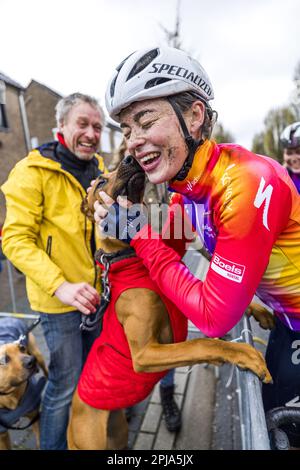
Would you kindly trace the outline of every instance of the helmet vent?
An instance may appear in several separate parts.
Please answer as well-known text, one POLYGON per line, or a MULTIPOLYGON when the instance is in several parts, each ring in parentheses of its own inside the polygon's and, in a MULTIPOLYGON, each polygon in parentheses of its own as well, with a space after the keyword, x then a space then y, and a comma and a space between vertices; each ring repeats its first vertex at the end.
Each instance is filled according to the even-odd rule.
POLYGON ((297 147, 299 143, 299 137, 297 137, 296 133, 296 131, 298 135, 298 133, 297 131, 300 126, 300 125, 299 125, 292 130, 291 129, 290 136, 290 145, 294 147, 297 147))
POLYGON ((280 139, 281 145, 286 149, 292 149, 296 148, 300 146, 300 120, 299 122, 295 122, 287 126, 281 134, 280 139))
POLYGON ((116 68, 116 69, 119 73, 124 64, 129 58, 130 56, 131 58, 131 54, 132 55, 135 53, 132 53, 124 59, 116 68))
POLYGON ((172 80, 173 79, 168 78, 164 78, 160 77, 162 78, 156 78, 152 79, 145 84, 145 89, 148 89, 159 85, 172 80))
POLYGON ((114 95, 114 94, 116 82, 118 75, 116 75, 111 83, 110 89, 110 93, 111 99, 114 95))
POLYGON ((158 55, 159 54, 159 50, 157 48, 150 51, 139 59, 130 72, 128 76, 126 81, 127 81, 136 75, 149 65, 158 55))
MULTIPOLYGON (((112 81, 111 85, 110 86, 110 93, 111 99, 114 95, 115 87, 118 76, 118 74, 117 74, 112 81)), ((132 53, 121 62, 116 68, 117 72, 121 72, 120 71, 125 63, 132 54, 133 56, 133 53, 132 53)))

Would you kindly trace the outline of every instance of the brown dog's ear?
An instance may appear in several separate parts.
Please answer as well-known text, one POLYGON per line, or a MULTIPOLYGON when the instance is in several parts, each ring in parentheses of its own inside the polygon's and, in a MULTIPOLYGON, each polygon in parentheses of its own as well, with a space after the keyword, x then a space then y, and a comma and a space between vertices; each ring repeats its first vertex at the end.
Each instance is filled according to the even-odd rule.
POLYGON ((87 216, 87 218, 93 222, 94 222, 94 210, 89 207, 88 196, 89 195, 86 195, 81 204, 80 210, 87 216))
POLYGON ((106 183, 106 178, 103 178, 103 175, 101 175, 97 177, 89 191, 83 200, 81 204, 81 210, 88 218, 90 220, 94 223, 94 204, 97 200, 101 202, 101 199, 99 195, 99 182, 105 181, 106 183))

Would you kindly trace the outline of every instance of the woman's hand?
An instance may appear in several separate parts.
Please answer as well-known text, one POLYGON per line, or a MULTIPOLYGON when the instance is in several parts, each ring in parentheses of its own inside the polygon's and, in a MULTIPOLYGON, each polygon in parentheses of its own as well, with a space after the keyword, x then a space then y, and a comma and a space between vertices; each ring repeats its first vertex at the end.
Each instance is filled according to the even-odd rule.
POLYGON ((94 216, 95 220, 98 225, 102 235, 110 237, 116 238, 129 244, 134 236, 135 236, 148 221, 146 212, 143 204, 133 204, 125 198, 118 197, 116 202, 104 192, 100 191, 100 196, 105 205, 101 205, 97 200, 94 205, 95 212, 94 216))
POLYGON ((94 203, 95 215, 94 213, 95 222, 100 225, 101 223, 107 215, 108 214, 108 210, 115 202, 114 200, 103 191, 99 191, 101 192, 99 194, 104 204, 100 204, 98 200, 94 203))

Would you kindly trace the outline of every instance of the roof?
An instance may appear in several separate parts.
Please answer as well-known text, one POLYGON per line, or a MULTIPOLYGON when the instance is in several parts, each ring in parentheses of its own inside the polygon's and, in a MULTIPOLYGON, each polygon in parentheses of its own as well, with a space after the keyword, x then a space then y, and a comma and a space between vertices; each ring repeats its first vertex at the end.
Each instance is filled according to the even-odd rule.
POLYGON ((26 89, 27 90, 32 85, 37 85, 49 92, 59 99, 63 97, 60 93, 55 91, 42 83, 37 81, 37 80, 32 79, 26 89))
POLYGON ((24 90, 24 87, 17 82, 13 80, 9 77, 1 72, 0 73, 0 80, 1 80, 6 83, 6 84, 14 87, 21 90, 24 90))

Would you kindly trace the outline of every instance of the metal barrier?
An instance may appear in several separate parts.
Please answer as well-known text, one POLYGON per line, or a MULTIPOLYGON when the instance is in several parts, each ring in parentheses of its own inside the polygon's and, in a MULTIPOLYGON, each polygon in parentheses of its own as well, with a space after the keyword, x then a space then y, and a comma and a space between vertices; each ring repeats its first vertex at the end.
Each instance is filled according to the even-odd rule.
MULTIPOLYGON (((243 371, 233 366, 232 374, 229 380, 230 384, 235 369, 236 373, 237 390, 240 424, 242 446, 243 450, 270 450, 270 443, 267 428, 265 415, 263 407, 260 380, 251 371, 243 371)), ((253 337, 250 322, 248 317, 245 314, 243 318, 235 327, 233 332, 233 336, 253 346, 253 337)), ((202 255, 200 260, 193 258, 194 266, 194 271, 191 262, 187 263, 192 272, 200 279, 204 279, 208 268, 208 261, 202 255)), ((218 379, 219 370, 217 366, 214 373, 218 379)))
MULTIPOLYGON (((263 407, 260 381, 251 371, 242 371, 236 368, 237 389, 239 410, 241 431, 242 446, 243 450, 270 450, 270 443, 267 428, 265 415, 263 407)), ((243 318, 234 329, 234 334, 245 342, 253 346, 253 340, 251 326, 248 318, 245 314, 243 318)))
POLYGON ((10 294, 11 298, 12 310, 15 313, 17 311, 14 285, 13 274, 13 266, 11 262, 3 255, 1 243, 2 243, 2 236, 0 236, 0 261, 2 265, 2 273, 4 270, 6 265, 10 294))
POLYGON ((20 313, 8 312, 0 312, 0 318, 3 317, 10 317, 26 319, 33 319, 35 320, 39 318, 41 316, 37 314, 34 314, 20 313))
POLYGON ((7 259, 5 263, 7 266, 8 276, 10 292, 12 305, 12 311, 15 312, 17 311, 16 305, 16 301, 14 288, 14 284, 12 272, 13 267, 10 261, 8 260, 7 259))
POLYGON ((6 266, 8 278, 9 288, 11 300, 12 311, 10 312, 4 312, 0 311, 0 317, 12 317, 26 319, 35 319, 39 318, 39 314, 27 313, 17 313, 17 308, 15 292, 13 276, 13 266, 11 262, 7 259, 1 259, 2 265, 2 273, 3 275, 5 270, 5 266, 6 266))
POLYGON ((8 259, 1 259, 2 267, 2 275, 3 275, 6 268, 7 272, 8 280, 10 294, 11 300, 12 312, 16 312, 17 310, 15 292, 13 276, 13 266, 11 263, 8 259))

